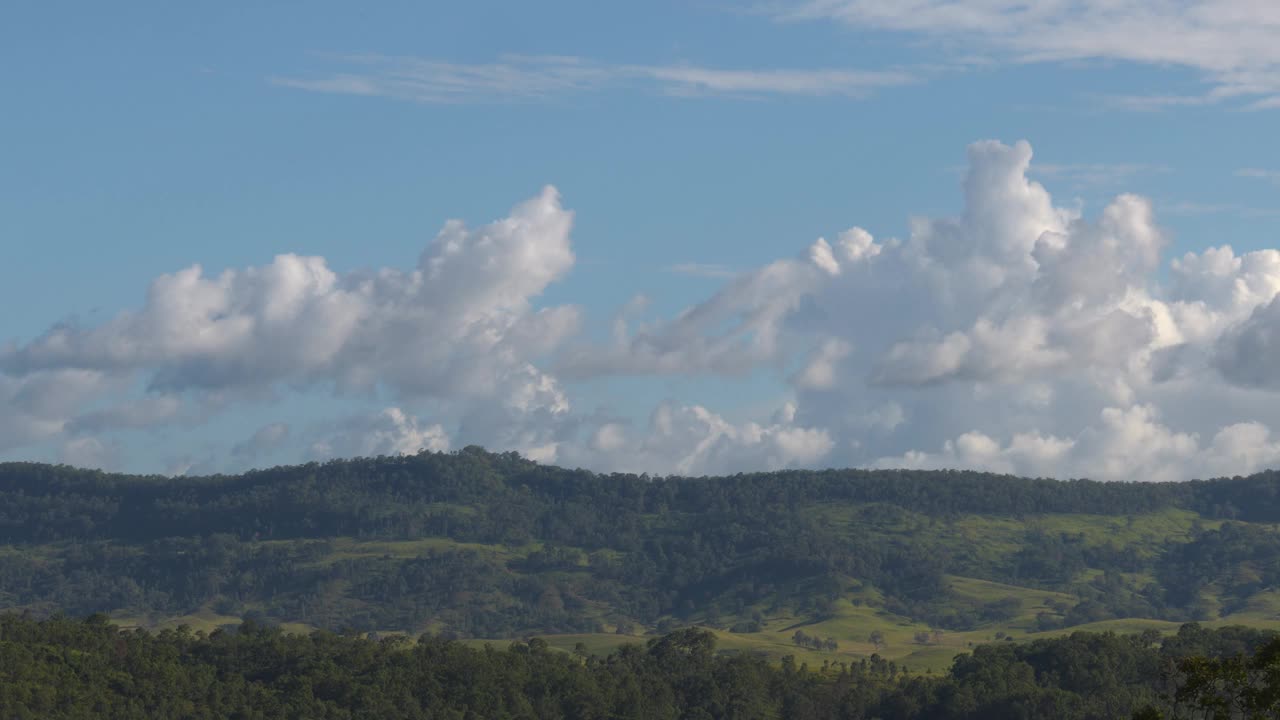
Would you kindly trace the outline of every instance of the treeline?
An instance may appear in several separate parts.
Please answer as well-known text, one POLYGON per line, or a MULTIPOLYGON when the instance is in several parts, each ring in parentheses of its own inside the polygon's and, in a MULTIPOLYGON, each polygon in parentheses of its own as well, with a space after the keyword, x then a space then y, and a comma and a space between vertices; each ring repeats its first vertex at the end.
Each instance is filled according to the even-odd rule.
POLYGON ((820 619, 862 587, 884 610, 942 630, 966 629, 1009 620, 1022 611, 1014 599, 966 602, 949 589, 948 574, 1069 593, 1078 600, 1041 611, 1037 629, 1046 630, 1116 617, 1146 617, 1180 621, 1206 619, 1242 608, 1253 593, 1280 586, 1280 534, 1243 520, 1280 520, 1280 474, 1266 473, 1246 478, 1177 484, 1064 482, 967 472, 844 471, 764 473, 715 478, 607 475, 540 465, 517 456, 467 448, 457 452, 337 461, 202 478, 138 477, 31 463, 0 464, 0 607, 81 614, 108 612, 155 620, 204 610, 331 629, 416 630, 430 626, 462 637, 511 637, 534 633, 664 630, 698 621, 743 632, 760 631, 763 616, 784 613, 820 619), (1056 512, 1120 517, 1172 509, 1192 510, 1208 521, 1153 553, 1028 524, 1007 552, 953 526, 968 513, 1018 519, 1056 512), (338 542, 416 541, 439 539, 409 555, 343 553, 338 542), (1221 596, 1219 605, 1205 602, 1206 588, 1221 596))
POLYGON ((1084 633, 1022 645, 996 644, 959 657, 947 675, 915 675, 877 656, 861 662, 800 666, 788 658, 778 666, 753 655, 716 653, 712 634, 690 628, 603 656, 555 651, 536 638, 501 648, 475 648, 434 636, 377 638, 326 633, 291 635, 253 623, 207 635, 182 628, 153 634, 116 629, 100 615, 77 621, 59 617, 40 621, 11 614, 0 616, 0 716, 9 720, 219 718, 439 719, 632 718, 637 720, 786 718, 793 720, 880 718, 884 720, 1046 718, 1188 717, 1235 699, 1228 675, 1235 673, 1261 690, 1276 685, 1276 644, 1269 635, 1239 628, 1209 631, 1190 624, 1159 645, 1155 634, 1128 636, 1084 633), (1258 661, 1231 660, 1259 650, 1258 661))
POLYGON ((672 512, 704 515, 770 509, 788 512, 824 503, 887 504, 938 517, 969 513, 1004 516, 1055 513, 1130 515, 1179 506, 1209 517, 1280 523, 1280 472, 1265 472, 1250 477, 1181 483, 1132 483, 1037 479, 964 471, 844 470, 775 472, 706 478, 605 475, 536 464, 513 453, 493 454, 472 446, 457 452, 345 460, 251 471, 241 475, 175 479, 114 474, 38 463, 0 463, 0 542, 43 542, 67 539, 111 539, 137 541, 182 535, 226 533, 240 537, 303 538, 319 534, 388 537, 439 535, 491 542, 518 542, 540 537, 578 546, 598 545, 614 530, 629 531, 643 516, 672 512), (462 512, 460 508, 481 506, 494 510, 482 518, 462 512))
POLYGON ((834 638, 830 637, 823 638, 809 635, 802 630, 797 630, 792 637, 792 642, 799 646, 815 650, 832 651, 836 651, 839 647, 838 643, 834 638))

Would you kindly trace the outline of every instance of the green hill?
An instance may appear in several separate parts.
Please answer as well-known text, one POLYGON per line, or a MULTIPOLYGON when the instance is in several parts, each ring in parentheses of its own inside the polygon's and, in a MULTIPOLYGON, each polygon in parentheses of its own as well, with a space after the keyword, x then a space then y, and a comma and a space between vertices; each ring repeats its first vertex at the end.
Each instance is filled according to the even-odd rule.
POLYGON ((954 655, 980 643, 1057 636, 1072 629, 1169 630, 1186 621, 1280 629, 1280 473, 1189 483, 1107 483, 1020 478, 971 472, 793 471, 706 478, 606 475, 539 465, 516 456, 468 448, 454 453, 356 459, 202 478, 139 477, 28 463, 0 464, 0 609, 80 615, 103 612, 128 625, 209 629, 250 618, 299 630, 313 628, 416 634, 427 631, 472 640, 544 636, 555 647, 605 650, 644 635, 695 624, 714 630, 722 650, 798 656, 814 664, 878 654, 917 669, 943 669, 954 655))

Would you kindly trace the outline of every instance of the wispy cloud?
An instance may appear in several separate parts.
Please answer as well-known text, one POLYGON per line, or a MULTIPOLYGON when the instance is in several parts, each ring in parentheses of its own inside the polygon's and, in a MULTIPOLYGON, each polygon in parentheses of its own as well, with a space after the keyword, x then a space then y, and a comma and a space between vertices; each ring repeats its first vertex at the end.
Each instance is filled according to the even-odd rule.
POLYGON ((1240 168, 1234 174, 1239 177, 1263 180, 1271 182, 1276 184, 1280 184, 1280 170, 1273 170, 1254 168, 1240 168))
POLYGON ((1242 208, 1236 204, 1228 203, 1205 203, 1186 201, 1160 203, 1159 208, 1162 213, 1189 216, 1194 216, 1238 213, 1242 208))
POLYGON ((671 273, 710 278, 728 278, 736 276, 739 272, 725 265, 704 263, 680 263, 669 266, 664 270, 671 273))
POLYGON ((525 100, 602 87, 610 78, 607 69, 574 57, 552 56, 506 56, 497 62, 482 64, 466 64, 411 57, 394 57, 378 55, 352 55, 339 58, 347 67, 344 71, 313 77, 272 77, 269 81, 278 85, 319 92, 388 97, 425 103, 447 104, 491 100, 525 100))
POLYGON ((1029 171, 1031 175, 1053 179, 1079 187, 1108 188, 1123 184, 1138 176, 1165 173, 1171 170, 1168 166, 1137 163, 1081 163, 1047 164, 1036 163, 1031 166, 1029 171))
POLYGON ((1246 218, 1268 218, 1280 216, 1280 210, 1266 209, 1246 206, 1236 203, 1205 203, 1181 201, 1159 203, 1158 207, 1161 213, 1170 215, 1191 216, 1218 215, 1233 215, 1246 218))
POLYGON ((1108 95, 1101 97, 1103 104, 1111 108, 1139 112, 1155 112, 1180 107, 1192 107, 1212 105, 1222 100, 1222 96, 1212 93, 1207 93, 1200 95, 1108 95))
POLYGON ((767 70, 763 71, 725 70, 685 66, 647 67, 631 66, 631 71, 651 78, 664 86, 666 90, 686 94, 785 95, 864 97, 875 89, 907 84, 915 81, 916 77, 906 71, 862 71, 825 69, 809 70, 767 70))
MULTIPOLYGON (((1236 203, 1205 203, 1179 201, 1175 202, 1160 203, 1161 211, 1169 214, 1180 215, 1203 215, 1224 214, 1250 218, 1269 218, 1280 217, 1280 209, 1252 207, 1236 203)), ((1273 170, 1258 168, 1239 168, 1233 173, 1236 177, 1259 180, 1280 186, 1280 170, 1273 170)))
POLYGON ((905 69, 866 70, 830 68, 808 69, 724 69, 687 65, 610 64, 570 56, 504 56, 492 63, 468 64, 406 56, 354 55, 339 58, 344 67, 332 73, 307 76, 272 76, 268 81, 277 85, 316 92, 385 97, 431 104, 490 102, 519 102, 570 94, 622 88, 642 88, 681 96, 710 95, 756 98, 776 95, 861 98, 878 89, 916 82, 917 76, 905 69))
MULTIPOLYGON (((1078 190, 1087 188, 1113 190, 1126 188, 1137 177, 1169 173, 1173 169, 1165 165, 1142 163, 1041 163, 1037 162, 1029 166, 1027 174, 1046 183, 1078 190)), ((950 176, 963 177, 968 168, 961 165, 949 165, 942 169, 950 176)))
POLYGON ((1015 62, 1051 62, 1105 60, 1187 68, 1200 72, 1212 89, 1196 96, 1159 95, 1118 98, 1117 104, 1134 109, 1154 110, 1172 106, 1239 101, 1252 110, 1280 106, 1280 3, 1261 0, 1046 0, 915 0, 911 2, 885 2, 881 0, 778 0, 767 6, 773 16, 782 21, 831 20, 860 29, 885 30, 916 34, 962 54, 980 53, 1015 62))

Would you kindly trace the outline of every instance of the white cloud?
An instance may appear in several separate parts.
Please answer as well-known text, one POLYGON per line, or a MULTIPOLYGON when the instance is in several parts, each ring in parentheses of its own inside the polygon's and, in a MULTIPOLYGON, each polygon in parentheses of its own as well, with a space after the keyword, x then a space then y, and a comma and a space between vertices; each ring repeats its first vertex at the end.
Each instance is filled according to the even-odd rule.
POLYGON ((912 2, 884 2, 880 0, 803 0, 779 3, 778 17, 790 20, 828 19, 861 29, 896 31, 918 35, 963 53, 981 53, 1018 62, 1112 60, 1162 66, 1179 66, 1200 72, 1213 87, 1202 96, 1161 95, 1123 98, 1128 103, 1145 109, 1220 101, 1235 98, 1251 100, 1254 107, 1274 107, 1280 100, 1280 46, 1274 41, 1280 30, 1280 4, 1255 0, 1095 0, 1027 2, 1023 0, 919 0, 912 2))
POLYGON ((1269 429, 1257 422, 1236 423, 1222 428, 1205 444, 1198 435, 1175 432, 1158 421, 1157 411, 1152 406, 1138 405, 1127 408, 1105 408, 1097 420, 1074 438, 1061 438, 1032 431, 1013 433, 1007 445, 974 430, 947 441, 938 452, 910 451, 901 456, 878 459, 874 464, 879 467, 904 467, 920 469, 965 468, 1034 476, 1083 477, 1106 480, 1137 481, 1173 481, 1253 472, 1280 463, 1280 438, 1273 438, 1269 429))
POLYGON ((269 454, 283 446, 290 436, 291 428, 287 423, 277 423, 266 424, 257 430, 248 438, 232 447, 231 452, 232 457, 242 462, 254 462, 263 456, 269 454))
POLYGON ((56 369, 30 372, 15 376, 0 373, 0 450, 25 446, 61 437, 79 411, 88 403, 108 393, 115 383, 106 373, 83 369, 56 369))
POLYGON ((1073 187, 1082 188, 1102 188, 1113 189, 1142 175, 1169 172, 1170 167, 1136 163, 1077 163, 1055 164, 1036 163, 1029 169, 1029 174, 1058 182, 1064 182, 1073 187))
POLYGON ((713 298, 688 310, 672 321, 655 325, 643 325, 630 332, 623 317, 616 326, 612 345, 606 348, 580 346, 564 353, 558 368, 565 375, 572 378, 617 374, 645 375, 654 374, 742 373, 759 364, 779 359, 785 350, 778 342, 782 319, 795 310, 801 298, 820 273, 814 263, 801 260, 782 260, 734 279, 713 298))
POLYGON ((497 62, 484 64, 467 64, 412 57, 393 57, 378 55, 357 55, 339 58, 354 70, 316 78, 272 77, 271 82, 278 85, 317 92, 387 97, 425 103, 455 103, 479 101, 506 101, 536 99, 567 92, 590 90, 601 86, 611 79, 608 69, 578 58, 557 56, 507 56, 497 62))
POLYGON ((810 357, 802 370, 792 378, 792 383, 799 388, 824 390, 833 388, 840 379, 839 363, 852 353, 852 347, 847 341, 831 338, 823 342, 810 357))
POLYGON ((970 147, 962 211, 955 217, 913 218, 903 238, 879 237, 860 227, 798 245, 792 255, 734 275, 706 299, 669 318, 641 320, 642 295, 618 312, 611 339, 592 344, 578 335, 580 310, 571 306, 537 307, 538 296, 572 268, 571 216, 550 187, 500 220, 479 228, 448 222, 412 268, 340 273, 319 258, 283 254, 268 265, 207 275, 195 267, 156 279, 142 306, 95 326, 59 325, 27 344, 0 347, 0 439, 9 449, 42 443, 87 462, 114 462, 110 429, 194 422, 222 406, 295 392, 331 392, 393 407, 295 432, 269 425, 230 450, 241 461, 301 444, 312 456, 400 453, 478 443, 555 463, 600 469, 695 474, 823 465, 961 466, 1040 475, 1160 480, 1246 472, 1280 460, 1280 407, 1267 391, 1280 389, 1280 375, 1270 363, 1280 331, 1280 250, 1237 253, 1227 244, 1164 261, 1166 238, 1147 199, 1122 193, 1095 213, 1057 205, 1046 187, 1030 179, 1032 147, 984 140, 970 147), (574 404, 580 382, 622 375, 756 376, 771 372, 787 395, 769 420, 676 397, 657 406, 646 424, 574 404))
POLYGON ((836 443, 824 429, 796 425, 792 416, 794 408, 783 408, 768 425, 752 422, 734 423, 702 406, 677 404, 668 400, 655 409, 644 432, 630 432, 619 423, 600 424, 587 446, 570 446, 563 448, 563 462, 607 470, 702 475, 717 474, 747 470, 770 470, 791 467, 807 467, 819 464, 830 452, 836 443))
POLYGON ((468 64, 421 58, 365 55, 340 58, 347 70, 317 77, 274 77, 269 80, 277 85, 315 92, 384 97, 430 104, 525 101, 628 86, 646 88, 677 95, 723 95, 750 98, 774 95, 864 97, 877 89, 912 83, 916 78, 906 70, 857 70, 834 68, 796 69, 722 69, 680 64, 665 65, 609 64, 576 57, 508 55, 492 63, 468 64))
POLYGON ((1214 364, 1228 379, 1240 385, 1275 390, 1280 388, 1280 363, 1276 363, 1280 352, 1280 302, 1273 298, 1266 305, 1256 307, 1244 323, 1234 327, 1220 338, 1216 346, 1214 364))
POLYGON ((122 452, 119 446, 110 441, 95 437, 77 437, 63 443, 59 452, 59 461, 78 467, 107 470, 116 470, 122 465, 122 452))
MULTIPOLYGON (((673 318, 619 333, 604 347, 574 346, 564 357, 569 374, 743 374, 761 367, 799 367, 789 375, 797 403, 785 423, 821 433, 833 443, 822 462, 969 466, 1037 474, 1153 479, 1254 469, 1271 456, 1268 427, 1280 427, 1280 412, 1266 403, 1242 404, 1234 387, 1280 387, 1280 373, 1271 373, 1269 338, 1280 337, 1280 302, 1280 251, 1266 250, 1237 255, 1227 245, 1176 258, 1164 279, 1161 256, 1167 242, 1147 199, 1120 194, 1093 217, 1055 204, 1045 187, 1029 179, 1031 146, 981 142, 970 147, 964 210, 957 218, 913 219, 906 239, 875 240, 866 230, 850 230, 835 244, 820 239, 794 259, 780 260, 739 276, 710 298, 673 318)), ((715 422, 688 423, 685 434, 714 445, 715 422)))
MULTIPOLYGON (((1280 184, 1280 171, 1255 168, 1242 168, 1236 171, 1236 176, 1240 177, 1263 180, 1273 183, 1280 184)), ((1280 98, 1277 98, 1277 102, 1280 102, 1280 98)))
POLYGON ((710 263, 678 263, 665 268, 668 272, 699 277, 726 279, 736 275, 737 271, 726 265, 710 263))
POLYGON ((514 209, 510 217, 473 231, 458 221, 448 222, 412 269, 338 275, 321 258, 279 254, 271 264, 206 276, 198 265, 155 280, 142 307, 96 327, 57 326, 25 346, 0 352, 0 368, 19 375, 47 369, 149 372, 151 387, 168 390, 209 389, 272 384, 326 382, 349 388, 366 388, 382 383, 403 394, 492 393, 494 378, 525 374, 524 358, 548 351, 577 327, 577 310, 564 306, 533 312, 530 301, 571 268, 574 259, 568 242, 572 215, 560 207, 558 194, 551 188, 514 209))
POLYGON ((496 405, 508 413, 564 412, 568 403, 556 380, 532 363, 552 351, 577 330, 579 310, 565 305, 535 309, 535 298, 570 269, 574 261, 569 238, 573 215, 561 207, 558 193, 550 186, 497 222, 473 229, 456 220, 447 223, 410 270, 337 273, 322 258, 283 254, 267 265, 207 275, 198 265, 160 277, 151 284, 143 305, 96 326, 59 324, 26 345, 0 348, 0 435, 9 447, 58 438, 62 433, 90 433, 151 426, 171 420, 181 412, 181 397, 213 407, 235 401, 235 396, 312 389, 436 400, 465 413, 477 406, 496 405), (139 383, 149 387, 149 394, 102 407, 103 399, 139 383))
POLYGON ((72 433, 98 433, 111 430, 144 428, 151 427, 176 417, 183 404, 178 396, 152 393, 141 397, 125 399, 116 405, 104 409, 91 411, 78 415, 67 422, 64 429, 72 433))
POLYGON ((765 95, 840 96, 859 98, 864 97, 876 89, 907 84, 915 81, 914 76, 906 71, 859 71, 835 69, 772 70, 731 70, 686 66, 630 66, 622 71, 649 77, 658 82, 666 91, 681 94, 727 94, 747 97, 765 95))
POLYGON ((310 445, 311 457, 321 458, 413 454, 423 451, 444 451, 450 448, 450 439, 440 424, 421 425, 419 419, 396 407, 389 407, 376 414, 349 417, 310 445))
POLYGON ((602 454, 609 455, 622 448, 626 442, 626 430, 622 424, 611 422, 599 426, 592 434, 588 449, 602 454))
POLYGON ((824 237, 819 237, 809 248, 809 261, 829 275, 839 275, 841 263, 856 263, 860 260, 869 260, 880 254, 883 247, 876 242, 870 233, 861 228, 851 228, 839 234, 834 248, 824 237))

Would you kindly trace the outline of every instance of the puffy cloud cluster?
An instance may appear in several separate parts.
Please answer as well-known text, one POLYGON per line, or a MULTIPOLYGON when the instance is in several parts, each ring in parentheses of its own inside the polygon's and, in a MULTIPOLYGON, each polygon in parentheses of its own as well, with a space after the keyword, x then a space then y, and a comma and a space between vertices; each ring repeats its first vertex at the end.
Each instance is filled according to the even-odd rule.
POLYGON ((415 269, 337 274, 321 258, 284 254, 266 265, 207 276, 199 265, 157 279, 151 284, 144 306, 94 328, 59 325, 27 345, 0 353, 0 369, 20 377, 48 369, 107 373, 146 372, 152 389, 170 392, 326 383, 341 389, 367 390, 382 385, 404 395, 488 394, 544 379, 529 374, 527 359, 548 352, 577 328, 578 311, 568 306, 533 312, 530 301, 571 268, 574 259, 568 239, 573 215, 561 208, 557 191, 550 188, 514 209, 509 217, 473 231, 458 221, 449 222, 422 254, 415 269))
MULTIPOLYGON (((321 258, 282 254, 267 265, 207 275, 198 265, 154 280, 141 307, 93 327, 61 323, 29 343, 0 348, 0 451, 47 441, 59 445, 58 458, 93 466, 121 466, 121 447, 111 436, 127 429, 160 428, 181 420, 193 425, 241 401, 288 398, 290 392, 324 392, 375 399, 390 394, 405 404, 300 428, 272 422, 228 449, 227 460, 178 458, 169 469, 175 472, 204 472, 253 464, 295 444, 308 457, 390 454, 449 449, 456 438, 520 452, 544 462, 580 458, 596 467, 698 472, 729 469, 738 458, 774 467, 815 461, 831 443, 824 433, 777 423, 733 425, 701 407, 665 406, 655 413, 651 433, 622 437, 623 425, 574 415, 560 379, 540 366, 578 330, 579 310, 569 306, 535 308, 536 297, 574 265, 570 236, 572 213, 563 209, 556 190, 548 188, 498 221, 474 230, 455 220, 446 224, 410 270, 338 273, 321 258), (411 406, 428 407, 445 422, 423 420, 411 406)), ((674 346, 669 351, 686 358, 699 350, 674 346)), ((684 339, 696 345, 696 327, 684 339)))
POLYGON ((571 369, 596 373, 742 373, 756 367, 800 362, 789 378, 796 400, 795 421, 832 439, 820 459, 829 464, 960 466, 1032 474, 1149 480, 1251 471, 1278 460, 1272 432, 1280 413, 1251 389, 1280 388, 1280 368, 1270 351, 1280 335, 1280 253, 1270 249, 1238 254, 1225 245, 1175 259, 1162 280, 1162 254, 1168 242, 1145 198, 1121 194, 1091 219, 1075 208, 1057 207, 1045 187, 1028 178, 1033 153, 1027 143, 978 142, 970 147, 963 214, 955 218, 913 219, 907 238, 879 241, 861 227, 841 233, 834 244, 820 238, 799 255, 738 276, 720 292, 676 318, 617 336, 611 346, 572 354, 571 369))
POLYGON ((497 222, 473 230, 456 220, 446 224, 411 269, 335 273, 322 258, 282 254, 266 265, 208 275, 198 265, 158 278, 151 284, 143 306, 93 328, 61 323, 26 345, 0 348, 0 435, 10 447, 62 436, 160 424, 178 415, 184 403, 222 405, 242 396, 311 389, 433 399, 445 404, 497 403, 516 413, 567 409, 567 401, 555 380, 532 364, 577 330, 579 310, 568 306, 534 309, 533 300, 572 267, 574 259, 569 240, 573 214, 562 208, 557 192, 550 186, 497 222), (139 399, 126 392, 141 381, 149 392, 139 399))
POLYGON ((228 450, 240 465, 290 451, 313 457, 437 450, 472 443, 519 451, 535 459, 597 469, 697 474, 803 466, 967 467, 1025 474, 1151 481, 1248 472, 1280 461, 1280 408, 1271 394, 1280 384, 1273 348, 1280 343, 1280 251, 1237 252, 1226 245, 1164 261, 1168 241, 1144 198, 1121 194, 1094 215, 1056 205, 1046 188, 1029 178, 1033 153, 1027 143, 980 142, 970 146, 962 212, 957 217, 912 219, 905 237, 881 239, 856 226, 754 270, 731 273, 711 296, 668 319, 647 319, 641 299, 618 312, 611 340, 593 344, 577 335, 580 311, 570 306, 538 307, 537 297, 572 268, 571 217, 550 187, 497 222, 478 228, 448 222, 410 270, 338 273, 320 258, 282 255, 266 266, 206 275, 198 266, 155 280, 142 307, 92 328, 63 323, 27 344, 0 348, 0 449, 52 442, 64 458, 108 464, 121 453, 110 432, 200 420, 248 397, 257 402, 297 392, 328 392, 393 406, 301 427, 271 423, 228 450), (767 419, 738 419, 743 408, 710 408, 679 398, 662 401, 644 422, 572 403, 579 382, 613 376, 758 376, 773 373, 782 408, 767 419))

